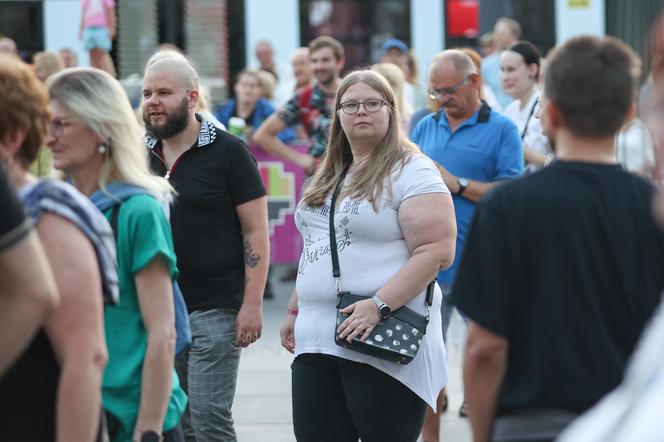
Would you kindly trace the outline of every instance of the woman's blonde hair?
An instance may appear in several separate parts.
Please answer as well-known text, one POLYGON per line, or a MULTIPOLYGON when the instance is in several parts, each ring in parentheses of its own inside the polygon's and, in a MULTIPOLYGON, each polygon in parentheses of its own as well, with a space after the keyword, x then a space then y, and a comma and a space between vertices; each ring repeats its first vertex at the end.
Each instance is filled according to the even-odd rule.
POLYGON ((371 70, 379 73, 387 79, 395 94, 395 98, 397 109, 403 119, 409 120, 413 113, 412 107, 405 98, 404 86, 406 81, 403 72, 399 67, 392 63, 378 63, 371 66, 371 70))
POLYGON ((274 90, 276 86, 276 79, 273 74, 263 70, 257 70, 255 72, 257 76, 261 90, 261 96, 269 100, 273 100, 274 90))
MULTIPOLYGON (((396 167, 400 169, 411 156, 419 151, 418 147, 407 139, 400 125, 400 116, 395 104, 395 97, 391 87, 387 81, 381 74, 368 70, 359 70, 346 76, 337 90, 332 121, 329 133, 328 142, 323 160, 312 179, 302 198, 303 203, 313 207, 319 207, 323 205, 327 196, 333 191, 345 170, 351 165, 353 158, 349 141, 340 124, 339 116, 341 100, 349 87, 360 82, 366 84, 381 95, 386 104, 389 118, 387 132, 365 161, 354 170, 350 184, 342 190, 339 200, 349 196, 354 199, 366 198, 377 212, 385 188, 390 189, 389 180, 396 167)), ((387 194, 391 198, 391 190, 387 194)))
POLYGON ((75 118, 79 120, 106 142, 107 156, 97 180, 102 191, 111 180, 117 180, 145 188, 157 198, 163 199, 165 194, 174 194, 172 186, 163 178, 152 175, 149 168, 148 153, 144 143, 144 134, 135 118, 128 98, 120 83, 107 73, 96 68, 69 68, 54 75, 48 79, 47 86, 51 100, 55 100, 70 111, 75 118))

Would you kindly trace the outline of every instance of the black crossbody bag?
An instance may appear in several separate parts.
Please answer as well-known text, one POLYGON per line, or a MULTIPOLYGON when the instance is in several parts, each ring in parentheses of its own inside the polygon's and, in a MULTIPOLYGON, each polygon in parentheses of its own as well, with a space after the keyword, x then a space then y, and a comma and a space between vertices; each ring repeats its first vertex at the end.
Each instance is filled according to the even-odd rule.
POLYGON ((360 337, 355 337, 350 343, 345 339, 340 338, 337 329, 348 316, 339 311, 358 301, 371 298, 371 296, 356 295, 346 291, 341 291, 340 282, 340 271, 334 223, 335 204, 343 181, 345 177, 345 172, 336 187, 332 197, 329 219, 330 247, 333 270, 333 276, 335 281, 338 300, 335 331, 335 343, 344 348, 400 364, 406 365, 414 359, 420 347, 422 339, 426 333, 433 298, 435 279, 427 286, 426 299, 427 314, 422 315, 405 306, 393 311, 389 318, 380 320, 366 340, 361 342, 360 337))

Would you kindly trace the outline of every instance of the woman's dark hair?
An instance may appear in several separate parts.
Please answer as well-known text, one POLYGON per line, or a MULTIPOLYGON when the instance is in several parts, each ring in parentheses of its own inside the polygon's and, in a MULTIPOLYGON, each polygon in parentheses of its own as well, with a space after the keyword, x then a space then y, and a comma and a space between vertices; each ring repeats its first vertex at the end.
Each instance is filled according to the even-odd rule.
POLYGON ((540 52, 535 45, 527 41, 522 40, 512 43, 506 50, 517 53, 522 56, 527 66, 535 63, 538 67, 537 72, 535 75, 535 80, 539 80, 540 70, 541 53, 540 52))
POLYGON ((622 125, 633 102, 640 70, 640 60, 634 51, 621 41, 612 37, 599 37, 583 36, 568 40, 565 44, 553 51, 547 66, 545 82, 545 96, 561 111, 564 126, 577 136, 589 138, 598 138, 611 136, 617 132, 622 125))

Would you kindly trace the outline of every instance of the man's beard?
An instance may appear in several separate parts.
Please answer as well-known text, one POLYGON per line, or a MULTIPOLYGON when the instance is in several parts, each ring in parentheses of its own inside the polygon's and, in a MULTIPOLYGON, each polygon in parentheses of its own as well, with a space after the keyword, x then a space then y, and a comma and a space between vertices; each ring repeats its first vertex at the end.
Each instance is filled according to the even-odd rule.
POLYGON ((333 72, 325 71, 324 75, 319 74, 315 76, 319 84, 326 86, 330 85, 334 82, 335 78, 335 74, 333 72))
POLYGON ((151 124, 150 120, 149 113, 145 112, 143 114, 143 119, 147 133, 152 136, 159 139, 168 139, 182 132, 188 126, 189 120, 189 103, 187 97, 184 97, 179 106, 175 108, 173 112, 169 115, 167 114, 165 123, 158 125, 151 124))

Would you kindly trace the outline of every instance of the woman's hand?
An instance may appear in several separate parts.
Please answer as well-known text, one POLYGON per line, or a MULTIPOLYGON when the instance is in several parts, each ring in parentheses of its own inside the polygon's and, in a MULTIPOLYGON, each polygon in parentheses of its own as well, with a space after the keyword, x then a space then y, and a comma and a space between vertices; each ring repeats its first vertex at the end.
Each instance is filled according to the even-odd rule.
POLYGON ((295 346, 294 329, 295 321, 297 316, 290 314, 287 314, 285 319, 280 330, 281 344, 285 349, 291 353, 294 353, 295 346))
POLYGON ((341 313, 349 315, 343 323, 339 327, 337 331, 341 339, 345 339, 350 343, 357 336, 361 336, 361 341, 365 341, 371 333, 380 320, 380 315, 376 304, 370 299, 366 299, 352 304, 345 308, 340 310, 341 313))

